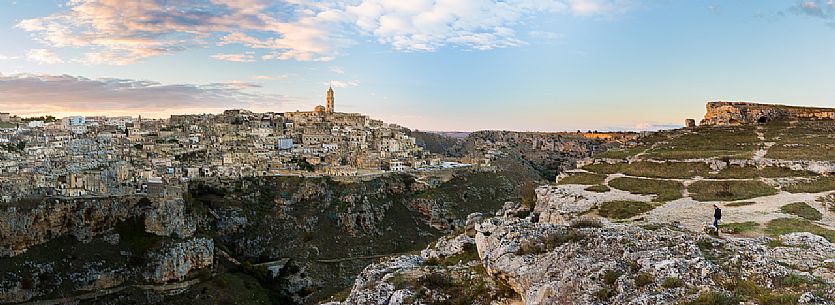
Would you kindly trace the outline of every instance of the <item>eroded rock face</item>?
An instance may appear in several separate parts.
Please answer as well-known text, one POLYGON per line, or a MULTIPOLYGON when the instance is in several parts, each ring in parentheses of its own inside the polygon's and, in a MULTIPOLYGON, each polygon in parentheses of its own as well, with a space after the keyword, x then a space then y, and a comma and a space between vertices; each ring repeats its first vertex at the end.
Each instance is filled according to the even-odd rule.
POLYGON ((212 239, 204 238, 194 238, 183 241, 169 244, 156 251, 149 253, 148 258, 149 263, 148 270, 143 274, 146 280, 158 283, 163 283, 172 280, 181 280, 192 271, 207 267, 212 265, 214 256, 214 243, 212 239))
POLYGON ((807 232, 799 232, 782 235, 779 240, 788 247, 776 247, 768 250, 768 256, 773 258, 781 264, 792 266, 800 270, 831 282, 835 282, 835 245, 829 242, 823 237, 807 232))
POLYGON ((651 201, 651 196, 631 194, 627 192, 614 189, 610 192, 604 193, 585 191, 586 186, 580 185, 559 185, 557 186, 545 186, 536 189, 537 198, 537 202, 533 212, 539 216, 539 222, 566 225, 578 215, 586 212, 596 207, 605 202, 620 200, 645 201, 651 201))
POLYGON ((192 219, 185 214, 185 203, 181 200, 167 200, 152 204, 151 209, 147 212, 144 223, 147 232, 162 236, 174 236, 182 238, 192 237, 196 229, 196 225, 192 219))
MULTIPOLYGON (((672 304, 694 299, 702 289, 722 291, 725 284, 716 279, 749 279, 764 287, 772 287, 784 277, 807 270, 793 270, 780 263, 820 260, 832 244, 820 237, 806 233, 783 237, 790 243, 800 243, 821 251, 816 254, 804 254, 789 248, 768 249, 764 240, 740 239, 722 240, 673 228, 646 230, 637 226, 607 225, 601 228, 572 228, 558 225, 532 223, 525 219, 492 218, 475 227, 479 232, 476 237, 479 253, 489 273, 495 277, 503 278, 524 298, 525 304, 592 304, 602 301, 614 304, 672 304), (681 282, 681 287, 662 287, 668 282, 681 282)), ((830 293, 835 292, 835 281, 829 279, 826 284, 830 293)))
POLYGON ((383 305, 406 304, 404 299, 411 294, 398 290, 390 281, 397 273, 418 268, 426 261, 423 257, 415 255, 404 256, 396 257, 384 262, 370 265, 357 277, 351 293, 343 304, 371 304, 383 305))
POLYGON ((419 304, 428 302, 425 296, 437 294, 437 289, 413 289, 401 283, 410 279, 420 279, 434 272, 441 272, 453 278, 458 277, 466 264, 482 266, 487 272, 480 275, 470 273, 465 279, 472 282, 487 281, 506 283, 521 299, 514 303, 512 295, 490 304, 673 304, 692 301, 707 291, 730 293, 727 289, 741 282, 750 283, 765 292, 785 287, 787 278, 800 278, 817 283, 815 287, 802 285, 793 291, 801 304, 832 304, 822 296, 835 294, 835 280, 826 273, 828 264, 833 261, 835 246, 822 237, 809 233, 793 233, 781 236, 784 246, 768 247, 769 238, 752 239, 736 238, 719 239, 671 225, 660 225, 651 229, 628 225, 603 223, 586 227, 573 227, 550 223, 536 223, 527 218, 504 216, 482 219, 474 215, 476 236, 472 238, 466 234, 441 238, 435 245, 423 251, 420 256, 402 256, 368 266, 358 278, 349 297, 343 304, 419 304), (431 262, 461 255, 473 241, 477 247, 478 259, 447 268, 433 269, 431 262))
POLYGON ((732 125, 764 123, 776 119, 788 118, 791 119, 835 119, 835 108, 794 107, 792 106, 761 104, 742 102, 731 102, 717 101, 717 102, 707 102, 707 112, 704 118, 701 122, 702 125, 732 125))
POLYGON ((59 236, 70 234, 80 241, 89 241, 93 236, 109 229, 117 223, 142 212, 135 206, 150 203, 137 198, 115 197, 113 198, 62 200, 51 199, 40 203, 34 207, 29 209, 10 207, 0 210, 0 256, 13 256, 26 251, 29 247, 41 244, 59 236))

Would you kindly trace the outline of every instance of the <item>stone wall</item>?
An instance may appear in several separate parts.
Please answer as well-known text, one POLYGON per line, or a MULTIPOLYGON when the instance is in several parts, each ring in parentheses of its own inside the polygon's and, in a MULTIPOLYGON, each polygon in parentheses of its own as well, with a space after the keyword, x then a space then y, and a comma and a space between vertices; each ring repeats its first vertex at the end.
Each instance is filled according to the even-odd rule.
POLYGON ((750 103, 746 102, 737 102, 717 101, 715 102, 708 102, 706 108, 707 112, 704 118, 701 122, 702 125, 734 125, 764 123, 776 119, 786 118, 805 119, 826 119, 835 120, 835 108, 820 108, 750 103))

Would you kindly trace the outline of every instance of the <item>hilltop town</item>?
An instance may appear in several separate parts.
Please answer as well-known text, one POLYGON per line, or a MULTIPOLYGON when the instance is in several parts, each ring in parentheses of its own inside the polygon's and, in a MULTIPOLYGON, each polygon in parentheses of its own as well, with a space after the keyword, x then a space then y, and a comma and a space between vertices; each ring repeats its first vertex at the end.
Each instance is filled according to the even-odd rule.
POLYGON ((327 106, 318 106, 312 111, 254 113, 246 110, 228 110, 221 114, 173 115, 169 118, 153 120, 129 117, 77 116, 62 118, 46 117, 21 119, 5 113, 0 115, 0 145, 4 147, 0 156, 0 182, 3 201, 32 196, 109 196, 139 193, 155 193, 159 196, 177 197, 182 193, 177 188, 180 181, 201 177, 244 177, 285 175, 308 176, 358 176, 444 166, 438 156, 433 156, 417 146, 407 129, 356 113, 335 112, 333 89, 327 91, 327 106))
POLYGON ((456 168, 477 165, 491 167, 490 161, 500 157, 500 150, 517 139, 525 146, 540 151, 574 152, 581 155, 598 148, 595 138, 605 142, 625 141, 638 136, 633 133, 526 133, 475 145, 484 153, 468 158, 449 158, 440 153, 431 153, 419 145, 409 129, 356 113, 336 112, 334 90, 328 88, 325 106, 318 106, 312 111, 254 113, 246 110, 228 110, 220 114, 173 115, 166 119, 145 119, 138 117, 73 116, 57 119, 51 116, 24 118, 0 112, 0 202, 8 202, 22 198, 56 196, 71 197, 119 196, 135 194, 146 194, 171 199, 181 197, 184 183, 195 178, 232 178, 274 176, 298 176, 367 177, 394 172, 456 168), (575 145, 581 139, 588 139, 587 144, 575 145))

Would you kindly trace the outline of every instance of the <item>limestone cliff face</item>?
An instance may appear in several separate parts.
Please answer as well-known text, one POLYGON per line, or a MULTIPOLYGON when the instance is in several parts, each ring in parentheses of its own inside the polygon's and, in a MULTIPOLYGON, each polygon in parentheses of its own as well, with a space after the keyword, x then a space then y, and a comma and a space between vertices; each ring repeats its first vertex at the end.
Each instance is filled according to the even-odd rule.
POLYGON ((185 213, 185 208, 183 200, 170 200, 154 203, 147 213, 144 222, 146 231, 161 236, 177 236, 183 238, 192 236, 196 229, 196 225, 192 218, 188 217, 185 213))
MULTIPOLYGON (((687 231, 674 225, 643 228, 638 226, 602 222, 596 225, 566 225, 538 222, 535 217, 520 218, 501 211, 493 218, 469 217, 476 233, 469 232, 450 238, 443 238, 419 255, 402 256, 368 266, 358 278, 349 296, 344 302, 328 304, 420 304, 448 301, 466 289, 455 289, 456 285, 478 288, 484 304, 677 304, 689 302, 710 292, 727 295, 741 286, 763 294, 752 297, 763 298, 789 291, 798 304, 832 304, 831 296, 835 295, 835 275, 827 265, 835 261, 835 246, 824 238, 810 233, 792 233, 779 236, 780 246, 771 246, 768 238, 751 239, 737 238, 720 239, 687 231), (464 244, 476 243, 477 256, 443 268, 436 267, 466 256, 464 244), (462 269, 484 267, 485 273, 465 273, 466 279, 459 279, 462 269), (489 282, 507 285, 516 293, 499 293, 501 285, 493 286, 489 282), (815 281, 815 287, 788 283, 792 282, 815 281), (430 285, 440 280, 446 285, 430 285), (478 285, 461 283, 488 283, 478 285)), ((758 304, 772 304, 765 299, 759 299, 758 304)), ((511 211, 513 206, 506 206, 504 210, 511 211)))
POLYGON ((80 241, 88 241, 96 234, 108 230, 118 223, 140 212, 136 207, 150 202, 136 198, 114 198, 85 199, 65 200, 50 199, 39 203, 34 208, 8 207, 0 210, 0 257, 7 256, 13 256, 25 251, 32 246, 44 243, 54 238, 69 234, 73 236, 80 241))
POLYGON ((212 239, 204 238, 194 238, 184 241, 170 244, 148 254, 148 258, 150 262, 148 271, 144 273, 145 279, 152 282, 161 283, 173 280, 183 280, 191 271, 207 267, 212 265, 214 257, 214 243, 212 239))
POLYGON ((715 102, 708 102, 706 107, 707 111, 705 116, 701 123, 703 125, 733 125, 763 123, 776 119, 785 118, 814 119, 835 119, 835 108, 826 108, 800 107, 780 105, 761 104, 741 102, 717 101, 715 102))

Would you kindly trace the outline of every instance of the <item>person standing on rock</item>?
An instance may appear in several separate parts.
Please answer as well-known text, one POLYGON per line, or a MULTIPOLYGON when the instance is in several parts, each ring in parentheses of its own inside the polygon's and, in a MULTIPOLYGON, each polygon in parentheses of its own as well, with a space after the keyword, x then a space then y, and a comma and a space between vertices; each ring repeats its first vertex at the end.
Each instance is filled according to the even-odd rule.
POLYGON ((718 233, 718 222, 720 221, 721 217, 721 209, 715 204, 713 205, 714 209, 714 220, 713 225, 717 230, 718 233))

